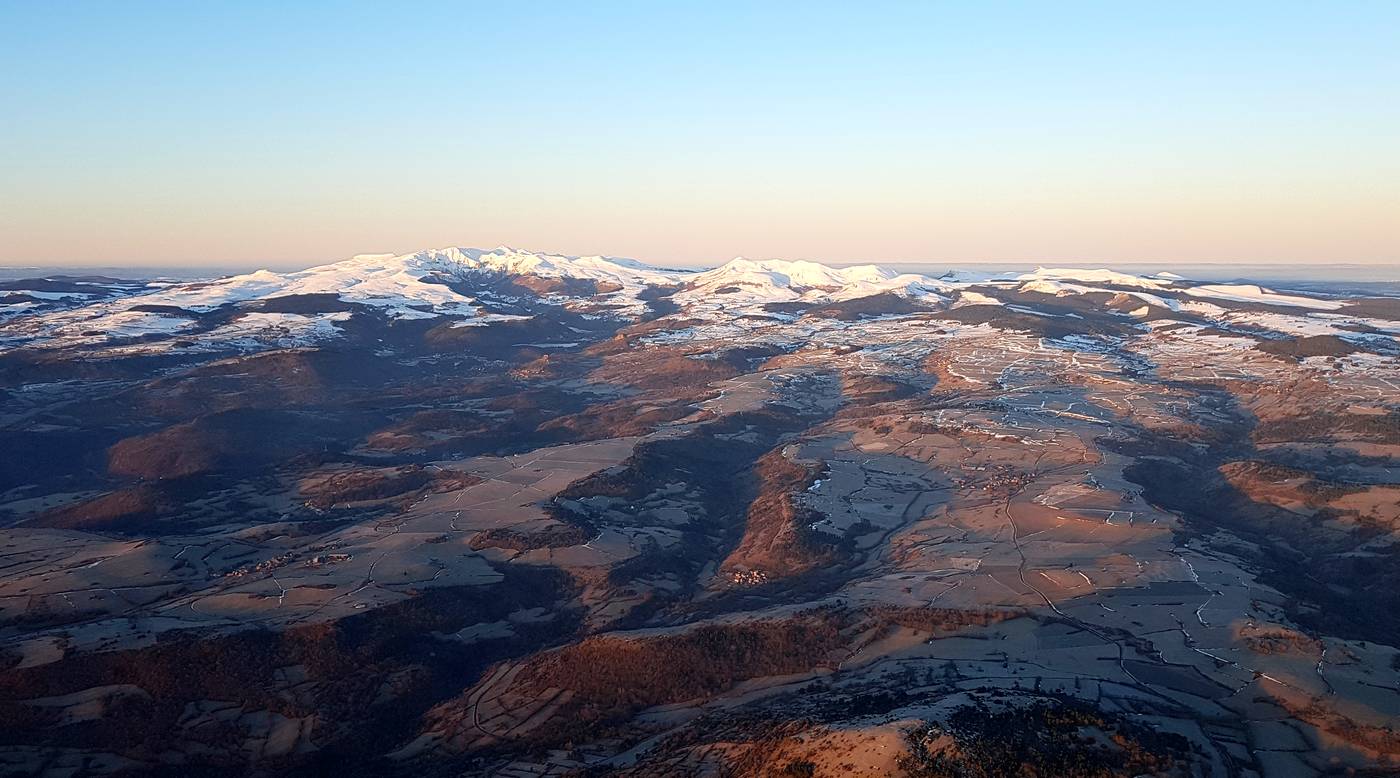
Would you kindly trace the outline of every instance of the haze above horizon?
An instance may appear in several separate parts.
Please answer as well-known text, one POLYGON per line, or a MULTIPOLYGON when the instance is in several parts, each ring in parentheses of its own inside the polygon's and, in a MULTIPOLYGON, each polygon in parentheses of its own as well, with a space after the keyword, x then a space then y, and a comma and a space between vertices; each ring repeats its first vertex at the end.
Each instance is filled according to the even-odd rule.
POLYGON ((911 4, 697 5, 336 5, 22 4, 0 6, 0 266, 306 266, 373 251, 405 252, 430 246, 508 244, 561 253, 630 256, 670 265, 712 264, 737 255, 823 261, 937 264, 1400 264, 1400 56, 1393 45, 1400 7, 1394 4, 1190 3, 1154 8, 1104 3, 1006 3, 978 8, 911 4))

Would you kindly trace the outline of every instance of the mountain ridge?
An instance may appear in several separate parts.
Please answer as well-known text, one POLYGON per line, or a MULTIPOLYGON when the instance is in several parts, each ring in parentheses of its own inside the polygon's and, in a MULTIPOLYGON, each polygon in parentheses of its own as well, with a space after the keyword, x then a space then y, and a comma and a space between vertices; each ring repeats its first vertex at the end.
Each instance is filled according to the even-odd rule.
POLYGON ((1221 317, 1236 309, 1333 312, 1345 309, 1347 300, 1279 292, 1254 284, 1199 283, 1170 273, 1136 274, 1105 269, 1042 267, 1026 273, 962 273, 933 276, 870 263, 838 267, 808 260, 736 258, 703 271, 661 268, 630 258, 533 252, 505 246, 488 249, 453 246, 399 254, 369 253, 296 271, 280 272, 264 269, 210 280, 132 284, 31 282, 8 282, 0 297, 0 349, 94 346, 123 340, 149 350, 194 339, 200 348, 287 346, 338 337, 356 314, 402 322, 447 320, 455 327, 480 327, 549 314, 635 321, 666 314, 707 321, 761 321, 828 311, 828 315, 868 317, 1012 304, 1007 316, 1047 311, 1048 298, 1126 321, 1167 315, 1221 317), (1121 295, 1138 300, 1142 306, 1126 305, 1121 295))

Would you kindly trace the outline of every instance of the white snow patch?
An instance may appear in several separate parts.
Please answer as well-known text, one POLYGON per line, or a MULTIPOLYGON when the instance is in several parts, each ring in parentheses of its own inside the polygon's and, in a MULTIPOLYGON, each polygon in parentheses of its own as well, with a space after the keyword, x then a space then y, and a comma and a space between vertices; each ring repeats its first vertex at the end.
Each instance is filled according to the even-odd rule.
POLYGON ((1205 284, 1184 289, 1188 295, 1244 302, 1301 307, 1319 310, 1336 310, 1345 306, 1343 302, 1283 294, 1253 284, 1205 284))
POLYGON ((973 290, 963 289, 958 292, 958 298, 954 307, 960 307, 968 305, 1000 305, 1004 304, 998 299, 973 290))
POLYGON ((1048 268, 1041 267, 1034 271, 1017 276, 1015 280, 1024 281, 1059 280, 1074 280, 1083 282, 1108 284, 1156 289, 1171 285, 1168 279, 1140 276, 1104 269, 1048 268))

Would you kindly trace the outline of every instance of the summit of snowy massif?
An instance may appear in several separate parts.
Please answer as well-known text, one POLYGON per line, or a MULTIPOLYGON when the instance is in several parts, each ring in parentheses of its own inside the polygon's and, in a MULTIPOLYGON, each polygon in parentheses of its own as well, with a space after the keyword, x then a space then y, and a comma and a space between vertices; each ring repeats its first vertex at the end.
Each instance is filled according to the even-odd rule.
POLYGON ((534 253, 502 247, 491 250, 451 247, 404 254, 362 254, 343 261, 280 275, 266 270, 216 281, 195 289, 174 289, 151 296, 161 303, 206 310, 224 304, 257 298, 307 294, 337 294, 344 301, 383 308, 393 317, 412 318, 446 314, 476 316, 475 298, 452 289, 453 285, 482 275, 529 276, 587 280, 613 284, 633 294, 648 285, 669 283, 669 275, 636 262, 596 256, 580 257, 534 253))
MULTIPOLYGON (((151 286, 119 298, 53 312, 14 325, 31 337, 5 338, 10 343, 40 342, 55 345, 74 345, 100 338, 132 338, 197 331, 212 313, 245 310, 226 326, 208 332, 216 342, 227 337, 247 338, 261 331, 290 334, 281 342, 292 343, 334 335, 347 313, 329 309, 319 310, 309 296, 323 297, 377 312, 392 320, 408 320, 453 317, 479 325, 520 317, 488 312, 480 299, 494 282, 513 279, 561 279, 582 282, 617 313, 638 316, 646 307, 638 297, 648 286, 676 284, 673 272, 653 269, 632 260, 533 253, 502 247, 490 250, 452 247, 401 254, 361 254, 342 261, 284 273, 262 270, 206 281, 151 286), (255 307, 288 300, 302 300, 297 313, 258 314, 255 307)), ((559 298, 545 290, 538 295, 551 300, 559 298)))
POLYGON ((896 275, 894 271, 874 265, 864 265, 846 268, 837 268, 806 260, 753 260, 741 257, 732 260, 714 269, 698 274, 692 284, 698 288, 705 288, 721 284, 741 284, 761 288, 778 288, 799 291, 812 288, 834 290, 856 282, 870 283, 885 280, 896 275))
MULTIPOLYGON (((391 261, 411 267, 423 268, 460 277, 472 273, 497 273, 507 275, 531 275, 545 277, 588 279, 625 284, 650 283, 667 283, 672 272, 650 267, 636 260, 598 256, 570 256, 526 251, 502 246, 490 250, 456 247, 433 249, 392 257, 391 261)), ((347 261, 352 263, 366 258, 357 257, 347 261)))
POLYGON ((891 268, 870 264, 840 268, 804 260, 752 260, 740 257, 716 268, 693 276, 679 299, 703 303, 722 296, 726 303, 743 304, 805 300, 839 301, 885 293, 893 293, 911 297, 922 297, 951 289, 951 284, 920 274, 901 273, 891 268))
POLYGON ((170 306, 197 313, 212 311, 223 306, 257 300, 300 295, 331 294, 344 301, 380 308, 397 318, 414 318, 437 314, 419 310, 414 306, 431 306, 436 312, 469 316, 476 314, 472 298, 454 291, 442 282, 451 278, 450 268, 435 257, 379 255, 359 255, 348 260, 289 273, 279 273, 263 270, 202 283, 183 284, 126 299, 131 304, 170 306))

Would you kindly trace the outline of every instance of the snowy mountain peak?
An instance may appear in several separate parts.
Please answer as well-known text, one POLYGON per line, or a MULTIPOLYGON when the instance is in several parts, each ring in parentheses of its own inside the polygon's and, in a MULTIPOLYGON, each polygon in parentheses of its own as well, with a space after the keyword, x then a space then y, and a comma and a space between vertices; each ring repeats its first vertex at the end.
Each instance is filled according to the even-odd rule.
POLYGON ((533 252, 502 246, 491 250, 457 247, 424 250, 389 260, 450 272, 459 275, 484 272, 511 275, 528 275, 603 280, 618 282, 624 278, 636 283, 664 283, 669 281, 669 272, 650 267, 634 260, 599 256, 572 256, 533 252))
POLYGON ((866 265, 847 268, 836 268, 806 260, 752 260, 740 257, 712 270, 697 275, 692 282, 695 287, 704 288, 717 284, 728 285, 734 284, 762 288, 799 290, 808 289, 839 289, 854 283, 887 280, 898 275, 893 271, 873 265, 866 265))

